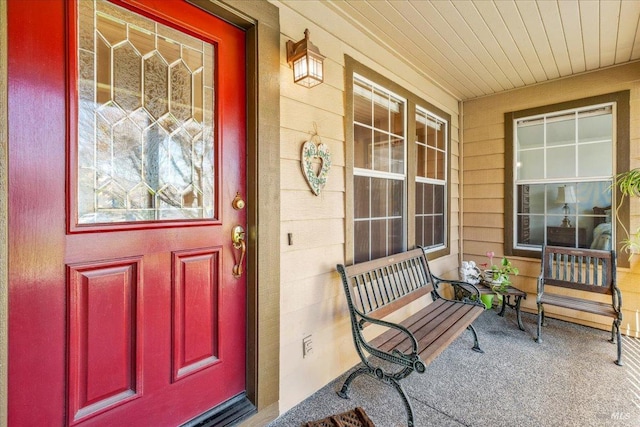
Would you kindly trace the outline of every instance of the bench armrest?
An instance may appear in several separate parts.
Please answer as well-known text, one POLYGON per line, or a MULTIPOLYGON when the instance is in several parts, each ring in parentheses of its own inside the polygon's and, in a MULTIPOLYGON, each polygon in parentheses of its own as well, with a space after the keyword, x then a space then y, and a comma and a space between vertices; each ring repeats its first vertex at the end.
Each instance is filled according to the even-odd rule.
POLYGON ((408 368, 415 369, 417 364, 424 366, 418 354, 418 343, 414 336, 408 329, 401 325, 367 316, 361 313, 357 313, 360 319, 354 327, 358 327, 358 332, 357 337, 358 347, 362 347, 365 351, 372 355, 408 368), (361 332, 363 328, 363 323, 369 323, 394 329, 399 331, 409 338, 412 346, 410 354, 405 353, 395 350, 391 353, 382 350, 371 345, 364 337, 361 332))
POLYGON ((439 298, 443 298, 438 291, 438 286, 442 283, 448 283, 454 287, 454 293, 456 300, 477 305, 484 306, 480 300, 480 291, 476 286, 468 282, 446 279, 433 275, 434 287, 436 293, 439 298))
POLYGON ((621 318, 622 297, 620 289, 616 286, 614 286, 613 289, 613 295, 612 295, 614 311, 615 309, 619 317, 621 318))

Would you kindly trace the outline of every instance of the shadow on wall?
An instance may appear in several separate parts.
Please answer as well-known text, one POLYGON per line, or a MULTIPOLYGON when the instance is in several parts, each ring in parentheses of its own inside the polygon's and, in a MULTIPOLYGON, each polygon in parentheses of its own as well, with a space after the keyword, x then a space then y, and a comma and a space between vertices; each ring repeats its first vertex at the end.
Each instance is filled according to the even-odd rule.
MULTIPOLYGON (((626 336, 630 337, 634 337, 640 340, 640 310, 635 310, 635 317, 632 322, 626 322, 626 327, 623 328, 626 336), (635 331, 635 337, 632 331, 635 331), (635 323, 635 326, 632 324, 635 323)), ((638 352, 637 350, 638 362, 637 364, 640 368, 640 343, 638 343, 638 352)), ((640 378, 640 375, 637 376, 640 378)), ((625 320, 627 319, 622 319, 625 320)), ((640 389, 639 392, 640 394, 640 389)))

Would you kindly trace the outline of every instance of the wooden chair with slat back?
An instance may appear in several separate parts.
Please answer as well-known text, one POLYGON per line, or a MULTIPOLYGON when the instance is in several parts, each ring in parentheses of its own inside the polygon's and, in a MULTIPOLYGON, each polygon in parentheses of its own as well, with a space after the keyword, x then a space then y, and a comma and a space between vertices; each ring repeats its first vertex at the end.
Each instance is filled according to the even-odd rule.
POLYGON ((616 364, 622 365, 621 358, 622 346, 620 328, 622 317, 621 307, 622 303, 621 293, 616 283, 616 255, 614 251, 545 246, 543 250, 541 272, 538 282, 537 298, 538 314, 537 336, 536 341, 541 343, 541 330, 545 317, 544 306, 549 305, 591 313, 612 318, 611 342, 615 343, 617 338, 617 357, 616 364), (612 302, 601 302, 586 298, 590 294, 610 295, 612 302), (558 288, 573 289, 576 295, 556 292, 558 288))

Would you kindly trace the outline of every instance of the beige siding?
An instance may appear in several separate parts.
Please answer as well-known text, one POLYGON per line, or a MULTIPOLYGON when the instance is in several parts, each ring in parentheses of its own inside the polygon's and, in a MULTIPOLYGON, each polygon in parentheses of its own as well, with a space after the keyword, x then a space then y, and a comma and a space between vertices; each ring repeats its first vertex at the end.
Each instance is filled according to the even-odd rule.
MULTIPOLYGON (((485 254, 490 249, 498 255, 504 254, 504 194, 505 166, 504 113, 552 104, 624 90, 630 90, 631 126, 630 138, 631 152, 631 167, 640 167, 640 62, 513 91, 470 101, 464 103, 463 160, 463 201, 464 205, 463 224, 463 258, 482 263, 487 262, 485 254)), ((638 313, 640 308, 640 263, 637 259, 632 262, 630 269, 618 269, 618 282, 623 294, 623 330, 628 334, 638 336, 640 330, 638 313)), ((540 261, 517 257, 514 261, 522 273, 515 280, 515 285, 532 294, 523 304, 526 310, 534 311, 536 286, 535 279, 539 273, 540 261)), ((570 320, 607 330, 612 326, 608 319, 572 311, 550 309, 549 312, 570 320)), ((635 230, 640 224, 640 201, 636 199, 631 203, 631 230, 635 230)))
POLYGON ((346 195, 347 166, 345 156, 345 81, 344 54, 348 55, 452 115, 452 142, 451 153, 452 183, 451 254, 434 262, 434 267, 439 274, 453 274, 458 266, 459 206, 457 198, 461 191, 459 187, 458 101, 398 62, 393 55, 342 21, 320 2, 273 1, 280 10, 281 43, 280 74, 281 95, 280 100, 281 122, 280 135, 281 243, 281 279, 280 382, 280 411, 284 412, 359 362, 353 345, 348 314, 341 283, 335 267, 345 259, 345 221, 346 195), (302 39, 305 28, 309 28, 311 40, 327 58, 325 62, 325 83, 309 90, 293 83, 291 70, 286 62, 285 41, 302 39), (316 130, 321 141, 329 146, 332 158, 332 165, 326 186, 319 196, 312 195, 301 172, 300 162, 302 145, 316 130), (312 334, 313 353, 303 359, 302 338, 312 334))

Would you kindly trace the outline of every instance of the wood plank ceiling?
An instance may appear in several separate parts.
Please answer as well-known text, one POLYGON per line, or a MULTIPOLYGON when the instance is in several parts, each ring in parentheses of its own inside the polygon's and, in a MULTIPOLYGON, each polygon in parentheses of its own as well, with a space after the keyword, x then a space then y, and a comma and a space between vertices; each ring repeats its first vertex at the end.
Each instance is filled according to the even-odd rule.
POLYGON ((467 100, 499 92, 621 64, 640 59, 640 0, 360 0, 326 0, 325 5, 390 50, 395 55, 460 100, 467 100))

